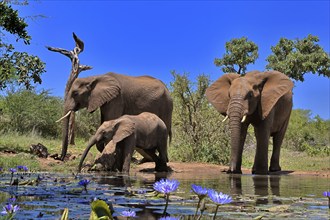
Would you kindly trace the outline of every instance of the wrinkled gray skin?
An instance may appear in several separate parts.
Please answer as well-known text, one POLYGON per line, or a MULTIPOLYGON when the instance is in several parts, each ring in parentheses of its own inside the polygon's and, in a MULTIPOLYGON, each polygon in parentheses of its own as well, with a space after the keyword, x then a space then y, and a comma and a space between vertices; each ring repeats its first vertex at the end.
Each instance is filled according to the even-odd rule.
POLYGON ((92 146, 98 143, 106 143, 112 140, 116 147, 114 171, 129 172, 131 159, 135 146, 136 149, 149 155, 156 163, 155 171, 167 171, 167 167, 166 162, 168 161, 167 148, 167 129, 165 124, 156 114, 145 112, 138 115, 124 115, 117 119, 103 122, 95 134, 90 140, 83 154, 77 171, 80 172, 83 162, 92 146), (158 157, 155 153, 156 148, 159 153, 158 157))
MULTIPOLYGON (((107 73, 107 74, 76 79, 73 84, 67 96, 64 106, 64 114, 70 111, 76 111, 83 108, 87 108, 88 112, 92 113, 98 108, 100 108, 101 116, 101 125, 104 121, 116 119, 125 114, 136 115, 145 112, 150 112, 155 114, 163 120, 167 127, 168 136, 171 138, 171 122, 172 118, 173 102, 169 92, 165 85, 159 80, 149 76, 132 77, 113 73, 107 73)), ((67 152, 68 145, 69 117, 66 117, 63 121, 63 131, 61 160, 63 160, 67 152)), ((97 147, 100 152, 104 149, 104 145, 98 145, 97 147)))
POLYGON ((273 150, 270 164, 269 171, 280 171, 280 149, 288 124, 292 108, 292 94, 293 82, 285 75, 276 71, 261 72, 257 71, 252 71, 243 76, 233 73, 225 74, 212 84, 206 91, 206 96, 210 103, 223 115, 229 117, 229 125, 231 132, 231 151, 230 168, 227 173, 241 173, 242 153, 247 131, 249 124, 253 124, 257 142, 256 151, 252 173, 257 174, 268 174, 268 148, 270 135, 273 137, 273 150), (245 122, 240 122, 245 114, 247 116, 245 122))

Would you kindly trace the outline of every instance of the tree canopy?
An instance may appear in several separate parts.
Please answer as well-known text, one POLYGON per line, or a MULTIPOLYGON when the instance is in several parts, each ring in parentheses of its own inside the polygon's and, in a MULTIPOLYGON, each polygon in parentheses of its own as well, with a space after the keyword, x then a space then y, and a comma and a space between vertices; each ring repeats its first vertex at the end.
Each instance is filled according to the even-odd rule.
POLYGON ((45 70, 45 64, 37 56, 31 55, 26 52, 15 51, 15 48, 13 44, 4 41, 4 37, 8 34, 15 36, 17 42, 21 40, 23 41, 25 45, 29 45, 31 38, 27 31, 28 24, 26 22, 23 18, 19 16, 18 11, 13 9, 11 5, 6 1, 1 1, 0 4, 0 90, 6 87, 8 83, 18 83, 18 85, 23 85, 29 90, 32 86, 31 80, 34 83, 41 83, 41 75, 45 70))
POLYGON ((330 77, 330 61, 329 54, 325 52, 321 46, 316 43, 320 40, 317 36, 308 35, 306 38, 301 39, 290 40, 285 38, 281 38, 279 42, 276 46, 271 47, 273 53, 266 60, 270 63, 265 67, 268 69, 273 69, 284 73, 291 78, 295 80, 304 81, 304 74, 310 72, 314 74, 317 73, 324 76, 330 77))
POLYGON ((258 54, 258 47, 254 42, 250 41, 245 37, 241 37, 243 38, 235 38, 225 44, 226 52, 222 58, 215 58, 214 62, 216 66, 217 66, 221 67, 222 71, 226 73, 229 72, 235 72, 239 74, 245 74, 245 73, 247 69, 247 65, 255 62, 259 55, 258 54))
MULTIPOLYGON (((294 80, 304 81, 304 74, 311 73, 330 77, 330 62, 329 53, 325 52, 323 48, 318 44, 319 40, 318 36, 309 35, 302 39, 289 40, 285 38, 281 38, 276 46, 271 46, 272 54, 267 57, 268 63, 265 68, 269 70, 270 69, 276 70, 282 72, 294 80)), ((220 67, 224 73, 233 72, 244 75, 247 70, 247 65, 255 62, 258 57, 258 46, 253 42, 248 40, 245 36, 241 38, 235 38, 228 42, 226 42, 226 52, 222 58, 215 58, 214 64, 220 67)))

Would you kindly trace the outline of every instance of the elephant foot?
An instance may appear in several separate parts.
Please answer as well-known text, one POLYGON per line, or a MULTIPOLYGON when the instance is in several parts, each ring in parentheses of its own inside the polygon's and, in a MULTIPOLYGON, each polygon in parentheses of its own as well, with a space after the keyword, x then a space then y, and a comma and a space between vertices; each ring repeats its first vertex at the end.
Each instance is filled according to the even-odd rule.
POLYGON ((228 174, 242 174, 242 171, 240 170, 232 170, 230 169, 225 172, 228 174))
POLYGON ((269 172, 276 172, 281 171, 281 167, 279 166, 275 167, 269 167, 269 172))
POLYGON ((268 170, 252 170, 252 174, 261 175, 268 175, 268 173, 269 175, 268 170))
POLYGON ((169 170, 166 164, 162 165, 156 165, 155 170, 157 172, 168 172, 169 170))

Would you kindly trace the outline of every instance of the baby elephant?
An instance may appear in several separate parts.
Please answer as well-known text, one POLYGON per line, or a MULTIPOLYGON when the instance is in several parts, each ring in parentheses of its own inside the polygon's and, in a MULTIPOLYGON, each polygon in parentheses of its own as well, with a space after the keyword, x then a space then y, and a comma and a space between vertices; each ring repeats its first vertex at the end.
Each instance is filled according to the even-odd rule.
POLYGON ((155 171, 167 171, 167 164, 168 160, 167 149, 167 129, 165 123, 155 114, 147 112, 144 112, 138 115, 124 115, 117 119, 103 122, 103 123, 98 129, 94 136, 92 136, 83 154, 77 171, 80 172, 83 162, 91 147, 96 144, 111 142, 105 147, 107 148, 110 143, 111 144, 115 146, 115 166, 114 170, 117 170, 121 172, 129 172, 131 159, 135 146, 137 151, 150 157, 156 164, 155 171), (158 157, 155 153, 155 149, 159 152, 158 157))

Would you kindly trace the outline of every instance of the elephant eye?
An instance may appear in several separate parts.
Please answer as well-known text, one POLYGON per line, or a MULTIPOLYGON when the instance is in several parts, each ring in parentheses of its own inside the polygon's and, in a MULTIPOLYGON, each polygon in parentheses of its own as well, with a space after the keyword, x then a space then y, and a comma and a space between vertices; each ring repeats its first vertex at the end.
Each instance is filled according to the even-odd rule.
POLYGON ((250 90, 247 94, 246 98, 249 99, 251 99, 253 96, 253 92, 251 91, 250 90))
POLYGON ((78 96, 78 90, 77 92, 76 90, 72 92, 72 96, 74 97, 78 96))

